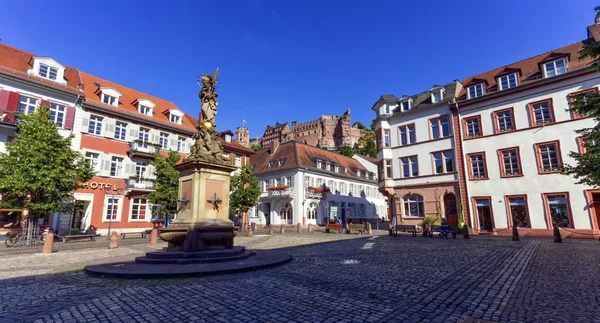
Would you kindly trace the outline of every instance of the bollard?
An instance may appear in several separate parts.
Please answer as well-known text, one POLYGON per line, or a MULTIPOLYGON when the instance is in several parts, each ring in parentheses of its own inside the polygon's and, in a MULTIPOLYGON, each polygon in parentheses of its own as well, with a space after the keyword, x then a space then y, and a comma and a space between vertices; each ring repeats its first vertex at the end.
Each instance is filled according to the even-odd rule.
POLYGON ((470 239, 469 230, 468 225, 465 223, 463 227, 463 238, 466 239, 470 239))
POLYGON ((151 245, 156 245, 158 240, 158 230, 155 228, 153 228, 151 233, 150 242, 151 245))
POLYGON ((312 231, 312 224, 309 223, 308 226, 308 232, 311 233, 312 231))
POLYGON ((301 225, 299 222, 297 225, 297 233, 300 233, 301 231, 301 225))
POLYGON ((43 254, 52 254, 53 252, 54 234, 51 232, 46 235, 43 248, 43 254))
POLYGON ((513 224, 512 233, 512 241, 520 241, 520 238, 517 226, 513 224))
POLYGON ((118 236, 116 231, 114 231, 111 233, 109 245, 109 249, 119 248, 118 247, 118 236))
POLYGON ((553 229, 554 241, 556 243, 562 243, 562 240, 560 232, 558 226, 555 225, 553 229))
POLYGON ((252 237, 253 235, 253 228, 250 226, 248 226, 248 228, 247 232, 246 237, 252 237))
POLYGON ((284 234, 285 231, 283 223, 281 226, 280 224, 280 234, 284 234))
POLYGON ((372 231, 372 227, 370 222, 367 222, 367 234, 371 235, 373 234, 372 231))
POLYGON ((427 227, 423 222, 422 227, 422 235, 423 237, 427 237, 428 236, 428 232, 427 227))
POLYGON ((269 225, 268 232, 269 235, 272 235, 273 233, 273 229, 272 225, 269 225))

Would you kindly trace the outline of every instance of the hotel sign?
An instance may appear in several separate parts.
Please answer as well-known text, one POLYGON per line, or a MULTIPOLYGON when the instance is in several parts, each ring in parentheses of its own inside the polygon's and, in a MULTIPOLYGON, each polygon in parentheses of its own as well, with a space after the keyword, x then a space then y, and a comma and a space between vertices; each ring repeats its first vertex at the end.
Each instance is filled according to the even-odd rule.
POLYGON ((95 190, 96 189, 100 189, 104 190, 106 186, 107 187, 113 187, 111 188, 115 191, 117 191, 117 187, 109 183, 93 182, 87 182, 82 185, 82 188, 87 189, 91 189, 95 190))

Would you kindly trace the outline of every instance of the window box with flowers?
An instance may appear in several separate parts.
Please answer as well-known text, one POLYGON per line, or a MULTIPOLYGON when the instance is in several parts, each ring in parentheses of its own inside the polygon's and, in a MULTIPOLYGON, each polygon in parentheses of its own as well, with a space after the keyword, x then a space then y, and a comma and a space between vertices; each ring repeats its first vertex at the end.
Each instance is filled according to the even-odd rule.
POLYGON ((307 187, 307 190, 311 192, 317 193, 321 193, 330 192, 330 189, 326 187, 314 187, 311 186, 307 187))

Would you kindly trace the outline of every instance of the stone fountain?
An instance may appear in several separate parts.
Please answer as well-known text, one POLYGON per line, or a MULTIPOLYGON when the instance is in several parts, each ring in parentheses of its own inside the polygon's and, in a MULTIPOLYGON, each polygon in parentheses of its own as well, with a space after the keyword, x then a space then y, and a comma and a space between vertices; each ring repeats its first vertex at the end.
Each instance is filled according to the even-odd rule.
POLYGON ((201 111, 194 144, 188 156, 175 168, 180 172, 179 183, 179 200, 187 201, 178 213, 176 218, 169 227, 160 229, 159 237, 169 243, 165 252, 149 252, 144 256, 135 258, 135 264, 122 264, 111 268, 111 264, 87 266, 86 271, 91 274, 128 277, 148 277, 172 275, 207 274, 224 273, 243 269, 252 270, 284 263, 291 260, 291 256, 280 252, 258 254, 239 246, 234 246, 235 231, 233 223, 229 218, 230 173, 236 169, 228 158, 224 157, 223 148, 216 130, 215 118, 218 104, 216 91, 219 69, 214 73, 201 76, 202 85, 199 95, 201 102, 201 111), (162 267, 152 265, 167 265, 162 267), (213 264, 220 263, 218 267, 213 264), (137 270, 137 274, 132 273, 137 270))

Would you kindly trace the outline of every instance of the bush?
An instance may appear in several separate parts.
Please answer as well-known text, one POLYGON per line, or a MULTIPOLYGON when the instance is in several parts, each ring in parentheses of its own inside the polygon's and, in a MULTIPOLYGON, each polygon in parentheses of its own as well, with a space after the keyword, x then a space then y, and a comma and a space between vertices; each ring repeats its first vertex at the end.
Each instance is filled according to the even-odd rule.
POLYGON ((425 217, 422 224, 424 224, 428 227, 434 226, 436 225, 440 225, 440 219, 436 217, 427 216, 429 217, 425 217))

